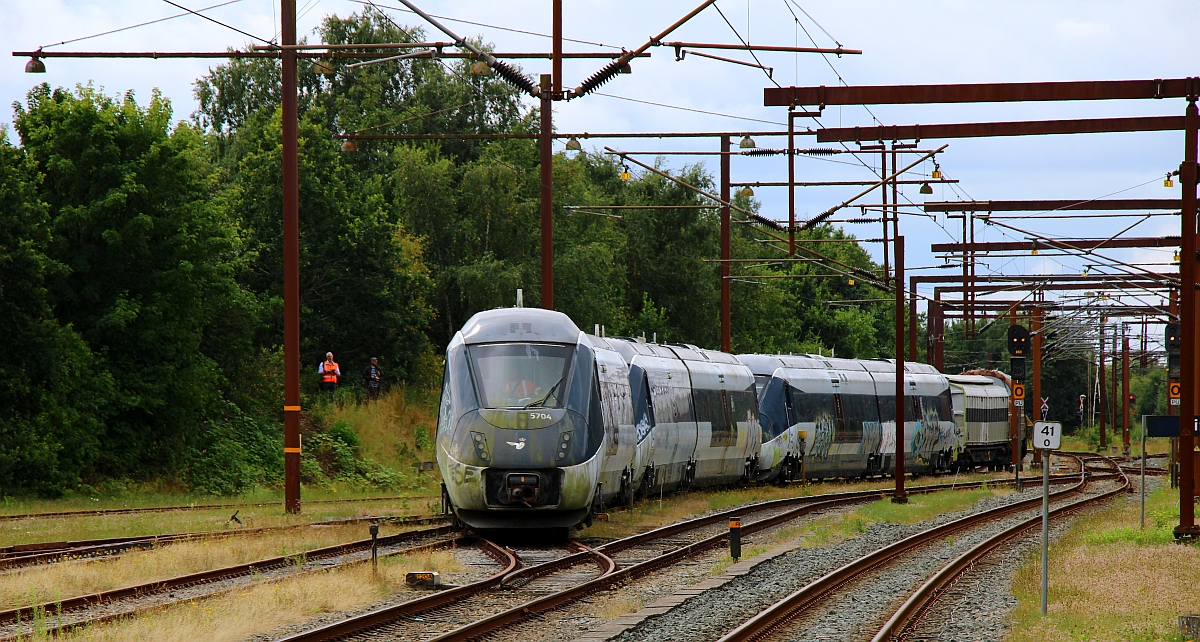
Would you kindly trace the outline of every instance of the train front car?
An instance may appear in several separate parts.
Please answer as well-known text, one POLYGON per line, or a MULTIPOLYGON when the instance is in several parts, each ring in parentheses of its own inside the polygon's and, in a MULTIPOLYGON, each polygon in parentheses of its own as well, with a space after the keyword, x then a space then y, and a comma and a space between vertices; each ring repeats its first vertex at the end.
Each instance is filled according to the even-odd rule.
POLYGON ((586 337, 565 314, 538 309, 510 308, 477 313, 454 337, 448 347, 437 434, 437 454, 451 510, 462 523, 477 528, 569 528, 589 518, 601 465, 604 429, 594 353, 586 337))
POLYGON ((811 376, 823 381, 828 388, 828 373, 816 369, 825 367, 822 362, 802 356, 745 354, 736 356, 738 360, 749 368, 754 375, 759 403, 759 423, 762 435, 757 473, 753 480, 767 482, 784 482, 800 479, 804 472, 804 456, 808 435, 817 435, 816 424, 822 420, 818 417, 800 416, 793 404, 792 380, 811 376))

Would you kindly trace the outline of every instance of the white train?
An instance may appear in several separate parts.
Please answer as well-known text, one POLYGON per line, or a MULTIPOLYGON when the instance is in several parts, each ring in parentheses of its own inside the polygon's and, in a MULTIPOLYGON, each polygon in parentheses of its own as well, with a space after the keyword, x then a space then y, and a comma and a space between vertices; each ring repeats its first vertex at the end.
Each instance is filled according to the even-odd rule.
POLYGON ((999 373, 945 377, 926 364, 905 363, 906 411, 902 444, 897 449, 895 425, 895 366, 893 361, 836 359, 818 356, 732 355, 680 344, 656 344, 628 338, 604 338, 584 333, 564 314, 539 309, 509 308, 474 315, 448 345, 437 433, 437 453, 448 505, 460 522, 478 528, 567 528, 586 524, 606 504, 631 502, 639 494, 668 492, 680 488, 747 482, 870 476, 890 473, 899 449, 909 472, 926 473, 970 466, 1007 464, 1007 384, 999 373))
POLYGON ((437 454, 450 507, 461 522, 477 528, 570 527, 588 522, 603 503, 630 502, 637 493, 670 491, 679 487, 735 483, 755 476, 761 438, 753 374, 733 356, 692 346, 649 344, 630 339, 606 339, 582 333, 565 314, 537 309, 513 308, 482 312, 471 318, 449 343, 437 435, 437 454))

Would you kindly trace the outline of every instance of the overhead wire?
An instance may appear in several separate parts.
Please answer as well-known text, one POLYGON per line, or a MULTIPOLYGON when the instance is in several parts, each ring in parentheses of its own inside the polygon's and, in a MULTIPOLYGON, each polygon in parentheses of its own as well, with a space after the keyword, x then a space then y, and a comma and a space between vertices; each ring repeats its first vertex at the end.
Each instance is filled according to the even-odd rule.
POLYGON ((203 19, 261 42, 271 46, 277 46, 274 41, 265 39, 205 15, 199 12, 176 3, 171 0, 161 0, 164 2, 203 19))
MULTIPOLYGON (((751 56, 758 64, 761 70, 776 87, 783 87, 773 77, 770 73, 767 72, 765 66, 750 47, 748 41, 742 37, 734 26, 725 15, 718 5, 714 2, 712 6, 718 13, 733 32, 740 42, 746 47, 748 52, 751 56)), ((749 11, 749 4, 746 9, 749 11)))
POLYGON ((786 124, 767 120, 740 116, 668 104, 605 93, 596 91, 591 94, 602 96, 661 107, 723 117, 727 118, 751 121, 781 126, 786 126, 786 124))
MULTIPOLYGON (((491 24, 431 14, 435 18, 444 20, 516 33, 547 38, 552 38, 552 35, 491 24)), ((615 49, 623 51, 623 47, 596 42, 563 37, 563 41, 615 49)), ((385 8, 410 13, 414 13, 406 8, 387 5, 381 5, 385 8)), ((365 0, 348 0, 360 4, 369 4, 378 8, 376 3, 365 0)))
MULTIPOLYGON (((178 18, 191 15, 196 12, 189 10, 184 12, 165 17, 139 23, 86 36, 65 40, 60 42, 39 47, 38 50, 86 40, 129 30, 178 18)), ((229 0, 196 10, 200 12, 206 11, 243 1, 244 0, 229 0)))

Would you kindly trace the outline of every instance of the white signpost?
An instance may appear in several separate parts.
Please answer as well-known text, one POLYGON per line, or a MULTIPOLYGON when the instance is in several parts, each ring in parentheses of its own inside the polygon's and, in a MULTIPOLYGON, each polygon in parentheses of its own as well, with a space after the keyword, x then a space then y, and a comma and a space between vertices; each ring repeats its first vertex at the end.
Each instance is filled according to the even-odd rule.
POLYGON ((1060 448, 1062 428, 1060 422, 1051 422, 1041 421, 1034 424, 1034 444, 1036 448, 1042 451, 1043 477, 1042 539, 1042 557, 1041 608, 1043 616, 1047 613, 1048 591, 1048 524, 1049 502, 1049 483, 1052 451, 1060 448))

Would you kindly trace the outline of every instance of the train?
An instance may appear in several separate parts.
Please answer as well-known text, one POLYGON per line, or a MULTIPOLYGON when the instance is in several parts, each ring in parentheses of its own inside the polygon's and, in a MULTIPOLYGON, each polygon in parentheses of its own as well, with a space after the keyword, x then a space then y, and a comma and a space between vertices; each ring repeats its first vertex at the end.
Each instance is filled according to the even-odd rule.
POLYGON ((694 488, 745 483, 784 483, 802 479, 857 478, 890 474, 899 449, 907 471, 918 474, 1009 464, 1007 416, 1009 382, 1004 375, 992 371, 946 376, 927 364, 905 363, 906 398, 903 443, 897 449, 895 423, 895 361, 880 359, 857 360, 811 355, 733 355, 696 346, 587 334, 561 312, 519 307, 478 312, 455 334, 447 348, 436 435, 437 460, 443 477, 443 502, 457 524, 477 529, 567 529, 585 527, 609 505, 631 503, 638 497, 694 488))

